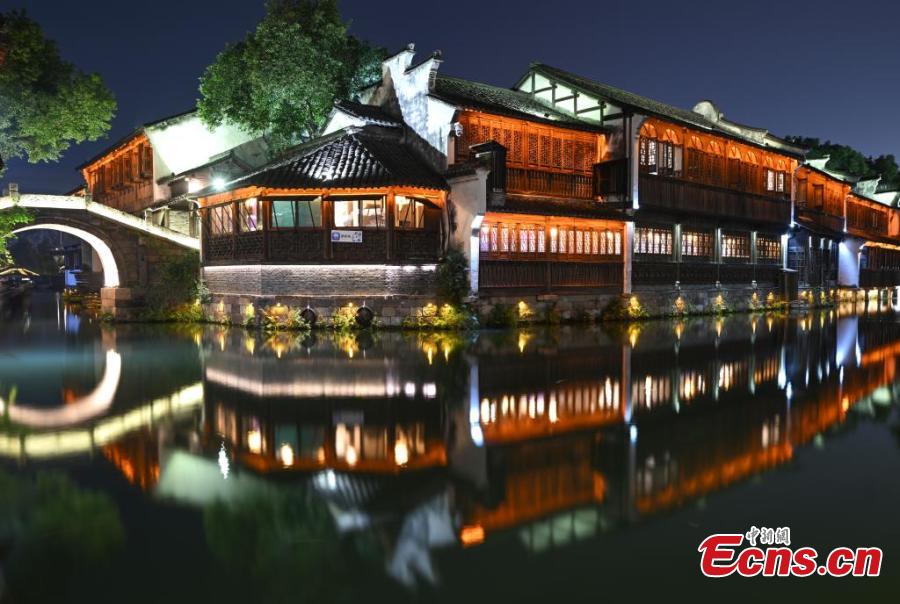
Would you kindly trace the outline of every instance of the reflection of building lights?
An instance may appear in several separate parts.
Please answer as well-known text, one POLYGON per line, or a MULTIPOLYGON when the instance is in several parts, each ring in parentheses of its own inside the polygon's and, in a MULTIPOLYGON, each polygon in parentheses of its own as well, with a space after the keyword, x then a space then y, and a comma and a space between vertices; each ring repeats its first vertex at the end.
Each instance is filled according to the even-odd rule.
POLYGON ((485 531, 481 525, 476 525, 472 526, 463 526, 460 533, 460 540, 464 546, 470 546, 479 544, 484 541, 485 531))
POLYGON ((408 462, 409 458, 409 452, 408 447, 404 440, 398 440, 394 447, 394 458, 396 465, 400 466, 404 465, 408 462))
POLYGON ((436 383, 425 383, 422 388, 422 393, 424 397, 429 398, 436 398, 436 383))
POLYGON ((282 463, 285 467, 290 467, 294 465, 295 456, 293 448, 289 444, 285 443, 281 447, 279 452, 282 463))
POLYGON ((230 472, 230 464, 227 453, 224 443, 223 443, 220 448, 218 455, 218 465, 223 478, 227 480, 228 476, 230 472))
POLYGON ((416 387, 415 383, 411 382, 406 382, 404 386, 404 394, 408 397, 414 397, 416 394, 416 387))
POLYGON ((351 466, 355 466, 358 461, 358 454, 354 446, 348 446, 346 450, 345 461, 351 466))
POLYGON ((628 336, 629 342, 632 348, 636 347, 638 341, 638 337, 640 333, 640 327, 635 325, 631 325, 628 329, 628 336))
POLYGON ((435 353, 437 352, 437 348, 435 344, 431 342, 424 342, 423 345, 423 349, 426 355, 427 360, 429 365, 432 365, 435 353))
POLYGON ((842 409, 845 413, 848 410, 850 405, 849 398, 845 396, 842 400, 842 409))
POLYGON ((549 403, 548 416, 550 423, 555 423, 559 420, 557 413, 557 403, 555 395, 551 395, 549 403))
POLYGON ((262 435, 259 429, 253 429, 248 431, 247 436, 247 446, 249 451, 255 454, 259 454, 262 450, 262 435))
POLYGON ((629 431, 629 435, 630 441, 631 443, 635 443, 637 439, 638 433, 638 429, 636 425, 631 425, 629 431))

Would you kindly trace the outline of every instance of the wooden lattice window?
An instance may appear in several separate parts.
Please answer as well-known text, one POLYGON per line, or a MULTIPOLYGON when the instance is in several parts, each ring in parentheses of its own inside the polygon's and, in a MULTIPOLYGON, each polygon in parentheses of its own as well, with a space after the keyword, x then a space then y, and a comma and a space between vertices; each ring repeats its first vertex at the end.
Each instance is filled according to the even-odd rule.
POLYGON ((758 235, 756 240, 757 248, 757 258, 760 262, 775 263, 780 262, 782 253, 781 243, 779 239, 774 237, 758 235))
POLYGON ((722 237, 722 257, 732 259, 748 259, 750 255, 749 235, 745 234, 724 234, 722 237))
POLYGON ((645 227, 639 227, 635 229, 634 244, 634 253, 639 254, 662 256, 671 256, 672 252, 672 232, 668 229, 645 227))
POLYGON ((712 258, 713 254, 713 237, 710 232, 696 231, 682 231, 681 238, 681 248, 682 257, 699 258, 712 258))

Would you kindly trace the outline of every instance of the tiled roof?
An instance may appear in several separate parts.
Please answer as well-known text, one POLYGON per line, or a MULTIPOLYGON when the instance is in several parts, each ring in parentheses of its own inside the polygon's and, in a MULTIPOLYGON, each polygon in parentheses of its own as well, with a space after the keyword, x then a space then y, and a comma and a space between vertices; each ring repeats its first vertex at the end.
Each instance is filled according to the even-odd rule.
POLYGON ((379 106, 363 104, 347 100, 339 100, 335 102, 335 107, 339 110, 372 124, 388 127, 397 127, 401 126, 400 120, 389 115, 379 106))
MULTIPOLYGON (((228 183, 224 190, 250 186, 284 189, 339 188, 364 188, 394 186, 409 186, 442 190, 449 188, 444 178, 410 150, 397 135, 387 136, 376 128, 371 127, 362 129, 346 129, 310 142, 297 148, 291 156, 228 183)), ((208 195, 213 192, 208 190, 200 193, 208 195)))
MULTIPOLYGON (((625 109, 671 119, 687 125, 714 131, 729 137, 742 139, 754 145, 767 147, 795 155, 801 155, 804 150, 770 134, 766 134, 764 143, 749 137, 743 136, 729 128, 726 128, 698 113, 664 103, 618 88, 579 76, 564 70, 540 63, 533 63, 532 69, 552 79, 556 79, 585 92, 605 99, 625 109)), ((756 128, 752 128, 731 122, 734 127, 761 132, 766 131, 756 128)))
POLYGON ((604 130, 602 128, 574 118, 551 108, 536 100, 526 93, 517 90, 507 89, 438 74, 431 92, 432 96, 454 105, 463 107, 483 110, 498 114, 535 120, 587 130, 604 130))

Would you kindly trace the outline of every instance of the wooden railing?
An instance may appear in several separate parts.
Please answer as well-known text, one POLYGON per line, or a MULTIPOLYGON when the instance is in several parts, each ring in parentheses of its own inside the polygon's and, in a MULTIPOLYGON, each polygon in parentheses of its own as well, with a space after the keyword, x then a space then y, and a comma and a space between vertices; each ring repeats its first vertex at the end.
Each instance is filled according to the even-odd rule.
POLYGON ((291 229, 260 231, 210 236, 204 220, 203 248, 205 264, 225 264, 249 262, 290 263, 373 263, 419 261, 435 262, 440 254, 440 236, 435 230, 398 230, 392 231, 372 229, 364 230, 362 243, 331 243, 327 238, 327 231, 323 229, 291 229), (388 241, 391 237, 391 257, 388 258, 388 241))
POLYGON ((879 237, 885 237, 889 236, 888 214, 886 209, 870 207, 866 205, 850 201, 847 205, 847 226, 848 230, 855 231, 864 235, 871 235, 879 237))
POLYGON ((652 207, 694 214, 699 214, 759 222, 776 223, 787 223, 790 219, 790 201, 783 199, 779 199, 667 177, 641 174, 639 178, 640 207, 652 207))
POLYGON ((527 289, 548 292, 564 290, 592 288, 622 288, 623 265, 618 262, 597 263, 577 262, 481 261, 479 271, 479 288, 484 289, 527 289))
POLYGON ((859 285, 862 288, 883 288, 900 286, 900 270, 893 269, 861 269, 859 285))
POLYGON ((826 213, 820 210, 797 203, 797 216, 798 220, 808 222, 820 226, 837 233, 843 232, 844 221, 843 217, 826 213))
POLYGON ((634 285, 659 285, 672 286, 677 280, 682 285, 713 285, 717 281, 724 284, 744 284, 749 285, 755 280, 759 286, 777 285, 781 270, 780 266, 763 264, 718 264, 710 262, 692 262, 678 263, 671 261, 636 261, 632 264, 632 280, 634 285))
POLYGON ((506 191, 513 193, 581 199, 594 199, 594 193, 593 177, 589 175, 507 167, 506 191))

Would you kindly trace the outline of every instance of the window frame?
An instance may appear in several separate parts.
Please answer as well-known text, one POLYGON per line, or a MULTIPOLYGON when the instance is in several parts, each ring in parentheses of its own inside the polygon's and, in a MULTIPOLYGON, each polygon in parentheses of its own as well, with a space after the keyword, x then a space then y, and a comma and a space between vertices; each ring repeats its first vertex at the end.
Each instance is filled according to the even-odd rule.
POLYGON ((331 228, 337 230, 356 230, 385 231, 387 228, 387 207, 386 196, 382 194, 374 196, 370 195, 348 196, 344 196, 329 198, 331 205, 331 228), (358 224, 354 226, 338 226, 336 223, 336 210, 337 204, 344 202, 356 202, 356 217, 358 224), (381 224, 376 226, 363 226, 363 218, 364 202, 369 202, 379 201, 381 209, 381 224))

